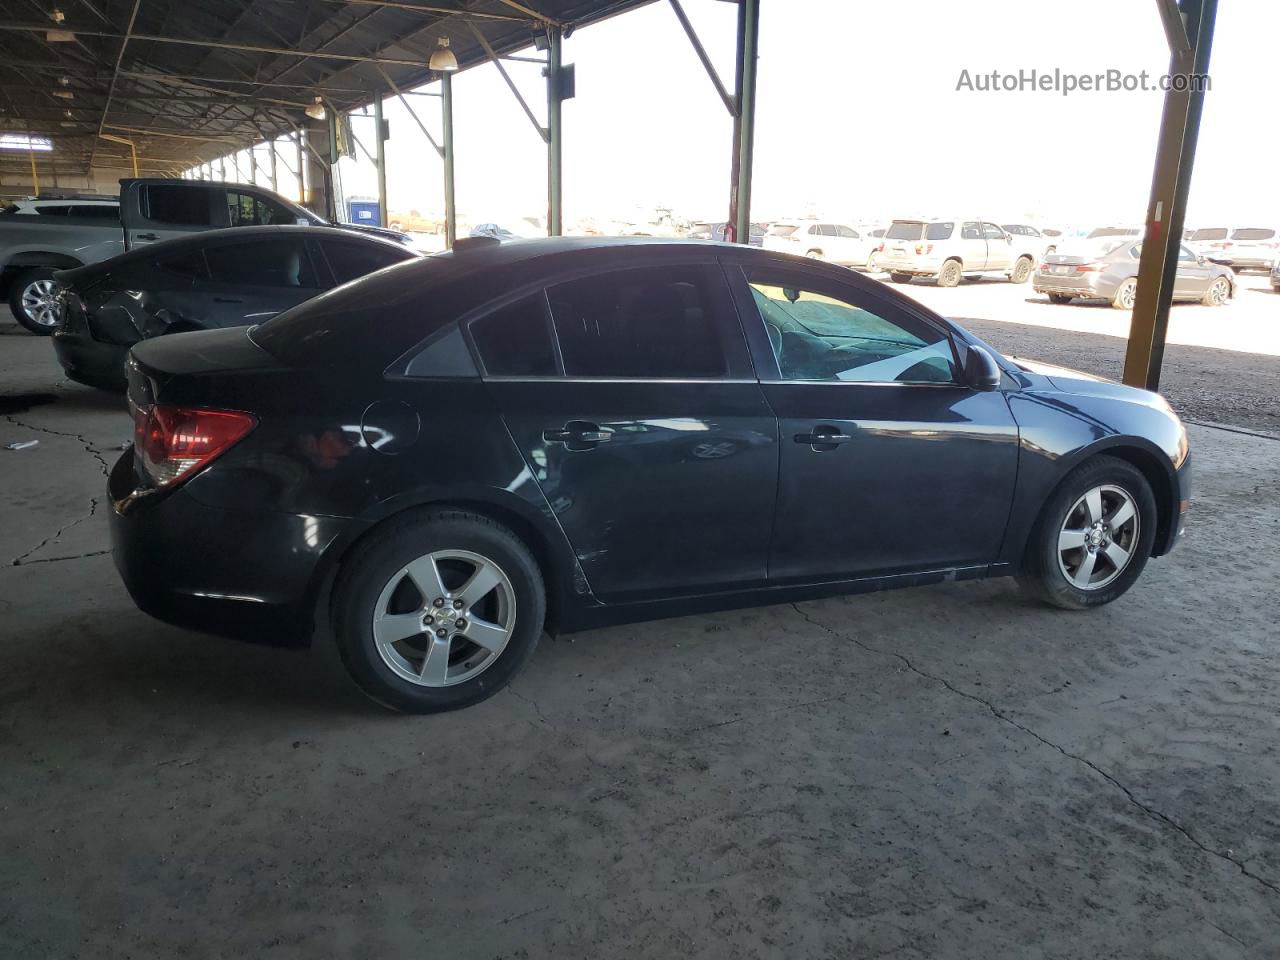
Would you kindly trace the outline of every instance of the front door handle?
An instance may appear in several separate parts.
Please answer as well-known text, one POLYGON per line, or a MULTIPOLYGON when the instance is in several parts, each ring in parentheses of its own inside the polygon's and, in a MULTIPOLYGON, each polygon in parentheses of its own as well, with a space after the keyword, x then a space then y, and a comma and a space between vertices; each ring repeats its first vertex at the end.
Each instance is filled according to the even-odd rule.
POLYGON ((563 443, 569 451, 584 451, 592 449, 597 445, 612 440, 613 430, 602 429, 598 424, 583 421, 570 421, 559 429, 550 429, 543 432, 543 440, 548 443, 563 443))
POLYGON ((835 427, 824 425, 819 425, 814 427, 812 432, 807 434, 796 434, 793 439, 796 443, 809 445, 814 451, 819 452, 834 450, 841 444, 854 439, 850 435, 843 433, 835 427))
POLYGON ((214 296, 213 301, 216 303, 243 303, 243 298, 234 298, 218 297, 214 296))

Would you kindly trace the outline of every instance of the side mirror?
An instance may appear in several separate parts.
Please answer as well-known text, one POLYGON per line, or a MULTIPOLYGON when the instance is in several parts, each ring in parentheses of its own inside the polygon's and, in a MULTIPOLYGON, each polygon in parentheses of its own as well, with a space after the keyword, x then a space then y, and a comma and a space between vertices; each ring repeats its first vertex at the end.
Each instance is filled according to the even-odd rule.
POLYGON ((982 347, 974 345, 967 345, 964 360, 964 376, 966 384, 976 390, 988 392, 998 389, 1002 378, 1002 372, 990 353, 982 347))

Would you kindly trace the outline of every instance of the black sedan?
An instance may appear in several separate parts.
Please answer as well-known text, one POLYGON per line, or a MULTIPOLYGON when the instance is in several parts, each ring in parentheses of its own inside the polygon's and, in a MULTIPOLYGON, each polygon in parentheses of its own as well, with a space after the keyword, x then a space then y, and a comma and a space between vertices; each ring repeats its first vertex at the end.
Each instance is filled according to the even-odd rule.
POLYGON ((471 239, 448 254, 393 268, 317 298, 251 330, 220 330, 139 344, 129 361, 129 395, 136 422, 136 443, 114 466, 109 483, 114 559, 141 608, 170 622, 282 643, 308 642, 316 626, 327 625, 355 682, 373 699, 397 710, 432 711, 472 704, 504 686, 529 658, 541 634, 696 610, 977 577, 1014 575, 1051 604, 1079 610, 1113 601, 1132 585, 1148 560, 1173 548, 1190 499, 1186 430, 1161 396, 1072 372, 1003 358, 971 334, 885 286, 838 267, 752 248, 689 241, 558 239, 504 243, 471 239))
POLYGON ((130 347, 141 340, 172 333, 259 323, 324 291, 391 265, 418 258, 418 254, 391 240, 346 229, 306 226, 261 226, 204 232, 141 248, 112 259, 55 274, 62 300, 61 319, 52 336, 57 358, 71 379, 103 389, 125 388, 125 358, 130 347))

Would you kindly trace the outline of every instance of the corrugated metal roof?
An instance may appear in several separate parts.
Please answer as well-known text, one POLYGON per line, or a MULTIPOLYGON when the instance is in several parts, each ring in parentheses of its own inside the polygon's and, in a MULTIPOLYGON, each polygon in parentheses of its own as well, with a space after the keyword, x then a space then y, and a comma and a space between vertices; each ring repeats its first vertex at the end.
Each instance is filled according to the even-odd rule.
POLYGON ((371 102, 375 90, 388 90, 382 70, 403 90, 433 79, 425 64, 444 36, 463 70, 487 60, 476 30, 500 56, 527 47, 549 22, 575 28, 646 4, 648 0, 183 0, 0 0, 0 131, 27 131, 54 138, 56 151, 39 159, 69 173, 84 174, 92 157, 95 166, 127 166, 128 147, 99 138, 99 131, 134 140, 143 173, 169 173, 302 125, 304 107, 318 94, 345 111, 371 102), (65 31, 69 36, 59 41, 48 31, 65 31))

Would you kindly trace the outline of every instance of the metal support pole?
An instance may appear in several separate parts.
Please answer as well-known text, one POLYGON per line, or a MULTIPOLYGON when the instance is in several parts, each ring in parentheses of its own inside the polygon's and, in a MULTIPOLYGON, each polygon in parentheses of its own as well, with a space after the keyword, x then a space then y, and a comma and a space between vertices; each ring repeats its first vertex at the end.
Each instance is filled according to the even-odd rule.
POLYGON ((383 109, 381 92, 377 91, 374 97, 375 143, 375 156, 377 176, 377 189, 379 220, 379 225, 385 227, 389 224, 387 191, 383 109))
POLYGON ((256 186, 258 178, 258 166, 256 152, 256 145, 250 145, 249 150, 250 182, 256 186))
POLYGON ((298 203, 304 203, 306 198, 304 154, 301 130, 295 128, 296 164, 298 191, 298 203))
POLYGON ((547 142, 548 152, 548 198, 547 231, 549 236, 559 236, 563 234, 562 183, 562 32, 559 26, 552 26, 547 28, 548 36, 548 63, 546 68, 547 78, 548 107, 547 142))
POLYGON ((226 157, 225 154, 219 157, 220 181, 226 182, 227 177, 226 162, 226 157))
POLYGON ((1180 88, 1167 91, 1162 117, 1124 369, 1124 383, 1152 390, 1158 390, 1195 151, 1205 92, 1194 80, 1207 75, 1218 0, 1183 0, 1173 15, 1165 9, 1173 0, 1158 0, 1171 52, 1169 75, 1180 88))
POLYGON ((451 73, 442 73, 441 78, 442 89, 443 159, 445 225, 445 240, 447 248, 452 248, 455 242, 457 225, 456 217, 454 166, 454 143, 452 85, 451 73))
POLYGON ((737 136, 736 141, 736 178, 731 203, 731 218, 734 241, 746 244, 750 242, 750 216, 755 117, 755 100, 759 27, 759 0, 740 0, 738 42, 739 63, 737 136))
POLYGON ((31 171, 33 196, 39 197, 39 186, 34 148, 32 148, 29 139, 29 155, 31 171))
POLYGON ((278 169, 277 142, 274 138, 267 142, 270 150, 270 174, 272 191, 278 193, 278 169))

